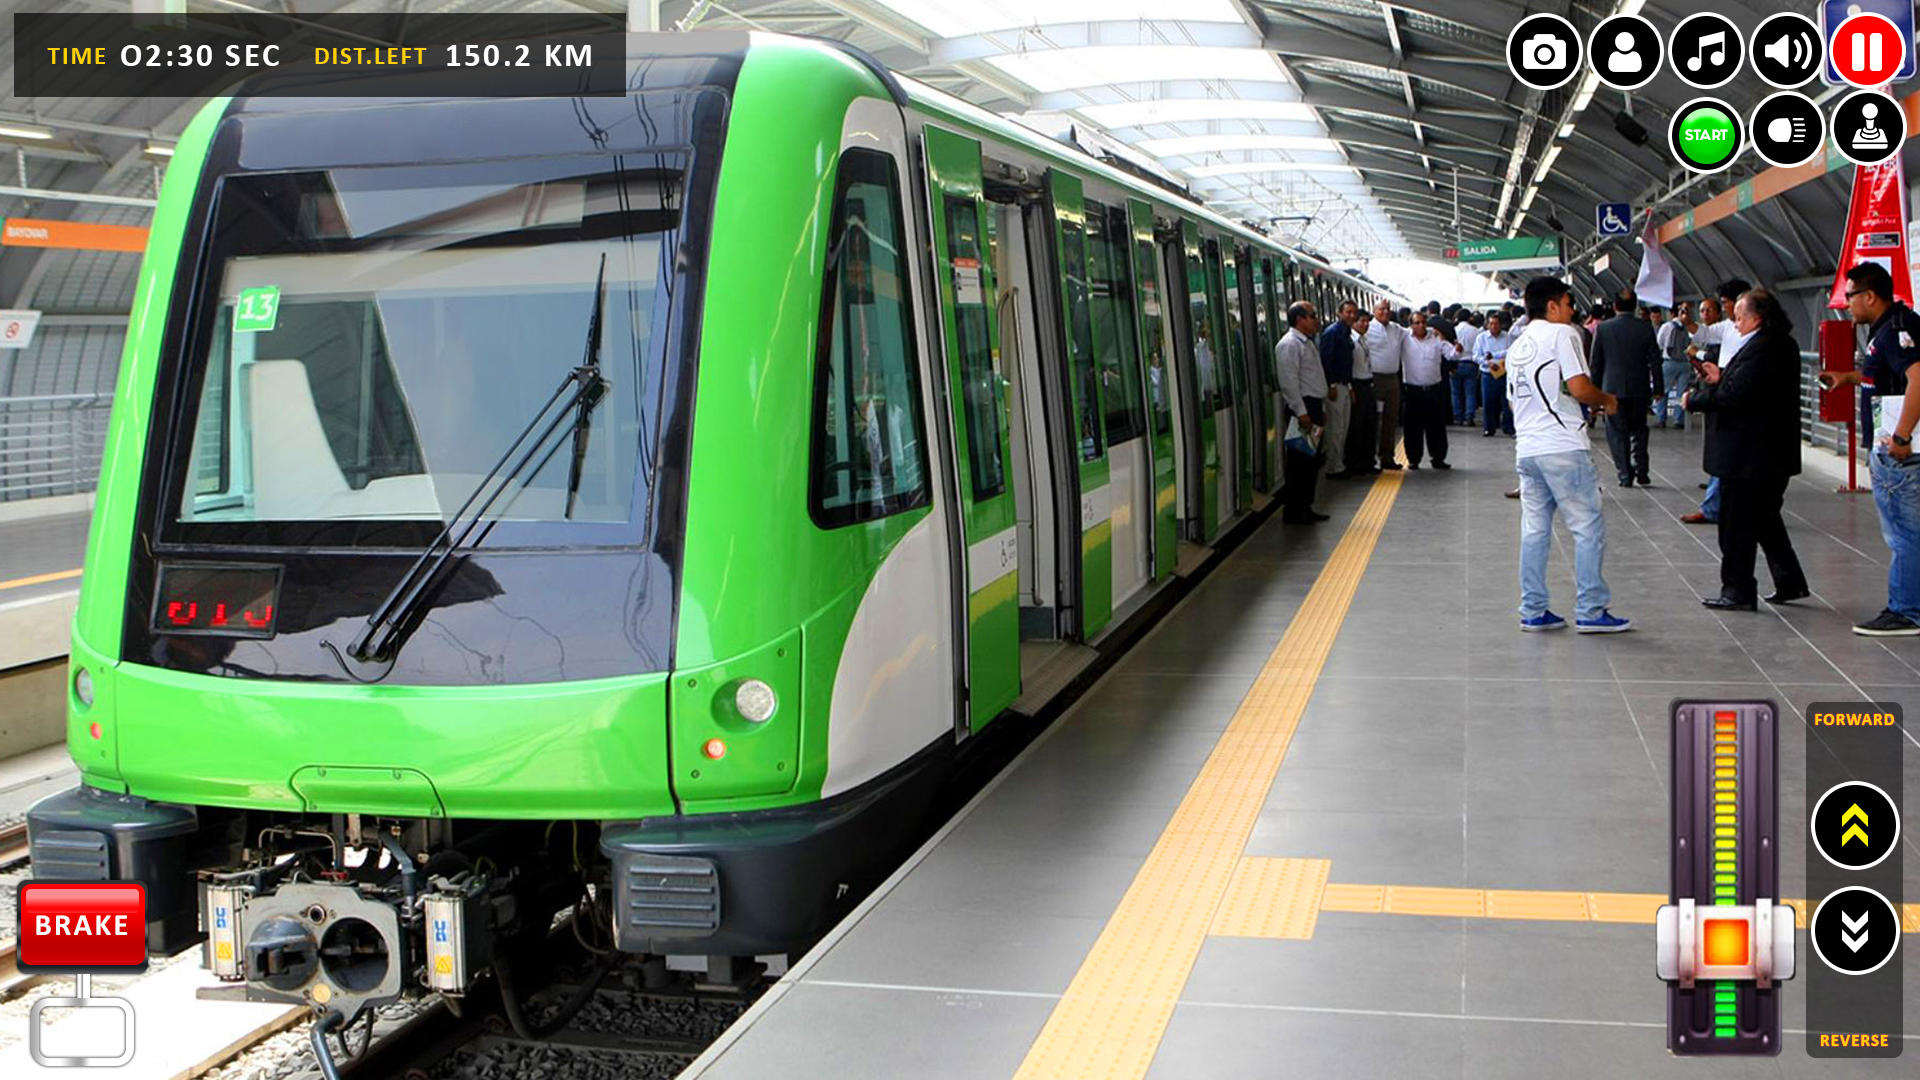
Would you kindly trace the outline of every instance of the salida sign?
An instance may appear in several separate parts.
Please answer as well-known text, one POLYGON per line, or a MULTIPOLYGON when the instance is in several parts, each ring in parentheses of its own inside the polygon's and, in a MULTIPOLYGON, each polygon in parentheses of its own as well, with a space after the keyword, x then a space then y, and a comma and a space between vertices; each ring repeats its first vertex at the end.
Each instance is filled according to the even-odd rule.
POLYGON ((1446 257, 1474 270, 1494 271, 1557 267, 1561 265, 1561 251, 1558 236, 1530 237, 1466 240, 1456 248, 1447 248, 1446 257))

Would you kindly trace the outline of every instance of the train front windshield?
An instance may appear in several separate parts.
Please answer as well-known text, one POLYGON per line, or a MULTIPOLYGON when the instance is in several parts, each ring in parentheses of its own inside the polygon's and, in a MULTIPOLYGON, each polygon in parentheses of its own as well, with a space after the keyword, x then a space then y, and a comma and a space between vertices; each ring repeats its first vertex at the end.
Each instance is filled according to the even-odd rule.
POLYGON ((172 528, 218 523, 442 521, 454 514, 572 368, 586 362, 591 323, 599 316, 597 361, 607 387, 574 435, 564 426, 541 449, 493 513, 505 523, 628 522, 648 498, 661 430, 664 340, 681 215, 682 172, 656 155, 637 168, 631 158, 558 159, 237 175, 224 179, 216 197, 206 298, 190 339, 185 455, 175 454, 172 528))

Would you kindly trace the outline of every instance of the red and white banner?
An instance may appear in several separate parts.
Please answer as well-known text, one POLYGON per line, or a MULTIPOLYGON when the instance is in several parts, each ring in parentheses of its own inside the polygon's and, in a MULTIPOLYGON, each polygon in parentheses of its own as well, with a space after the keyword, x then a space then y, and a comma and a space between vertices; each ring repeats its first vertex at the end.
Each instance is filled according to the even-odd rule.
POLYGON ((1908 259, 1906 188, 1901 158, 1897 155, 1885 163, 1867 167, 1856 166, 1847 231, 1837 260, 1838 268, 1828 307, 1838 309, 1846 308, 1847 270, 1866 261, 1884 265, 1892 275, 1896 298, 1910 306, 1913 302, 1912 273, 1908 259))

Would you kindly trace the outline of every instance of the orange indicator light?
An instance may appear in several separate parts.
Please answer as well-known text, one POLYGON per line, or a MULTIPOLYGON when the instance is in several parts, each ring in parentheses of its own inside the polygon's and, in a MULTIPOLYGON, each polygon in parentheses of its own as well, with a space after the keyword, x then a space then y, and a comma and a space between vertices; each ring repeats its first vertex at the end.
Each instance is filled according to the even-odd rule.
POLYGON ((89 733, 92 739, 99 740, 102 736, 102 728, 100 723, 96 721, 89 724, 89 733))
POLYGON ((1745 920, 1715 919, 1704 919, 1702 943, 1704 965, 1719 967, 1740 967, 1749 964, 1749 925, 1745 920))
POLYGON ((718 738, 708 740, 704 745, 703 752, 706 757, 713 760, 719 760, 727 754, 727 747, 724 741, 718 738))

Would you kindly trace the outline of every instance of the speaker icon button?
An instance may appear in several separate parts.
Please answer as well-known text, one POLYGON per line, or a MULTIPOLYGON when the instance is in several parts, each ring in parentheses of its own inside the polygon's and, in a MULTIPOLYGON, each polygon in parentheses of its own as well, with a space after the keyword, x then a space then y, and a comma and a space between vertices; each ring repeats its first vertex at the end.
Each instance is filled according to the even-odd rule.
POLYGON ((1755 73, 1770 86, 1781 89, 1797 88, 1817 75, 1825 54, 1817 25, 1811 18, 1798 12, 1779 12, 1762 21, 1751 35, 1750 57, 1755 73))

